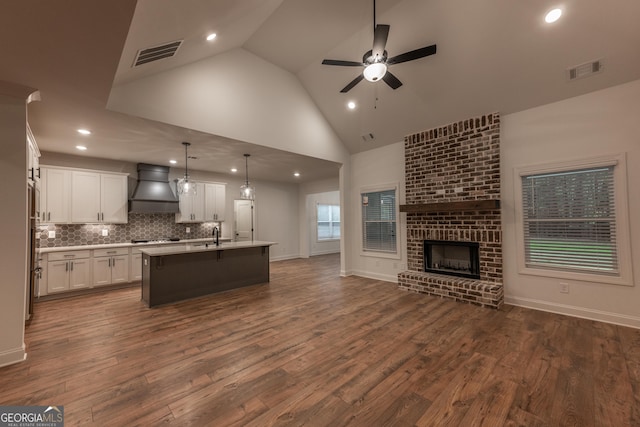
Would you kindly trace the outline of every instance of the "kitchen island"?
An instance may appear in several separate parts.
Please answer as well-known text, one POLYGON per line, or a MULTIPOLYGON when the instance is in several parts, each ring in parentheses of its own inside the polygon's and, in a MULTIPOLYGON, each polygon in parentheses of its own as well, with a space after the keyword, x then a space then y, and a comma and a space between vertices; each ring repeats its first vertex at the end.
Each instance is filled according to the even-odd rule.
POLYGON ((275 242, 255 241, 221 243, 218 247, 214 244, 202 245, 174 245, 167 247, 140 249, 142 256, 142 299, 147 306, 151 307, 261 283, 269 283, 269 248, 275 242))

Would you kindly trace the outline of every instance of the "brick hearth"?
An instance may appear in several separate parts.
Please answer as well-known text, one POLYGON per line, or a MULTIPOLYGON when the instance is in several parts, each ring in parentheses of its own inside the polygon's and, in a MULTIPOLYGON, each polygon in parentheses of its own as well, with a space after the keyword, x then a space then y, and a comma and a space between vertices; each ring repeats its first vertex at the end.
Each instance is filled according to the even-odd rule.
MULTIPOLYGON (((398 275, 399 288, 410 291, 429 294, 499 309, 503 303, 502 268, 502 237, 500 209, 451 211, 444 209, 440 212, 407 212, 407 238, 408 270, 398 275), (423 240, 479 241, 480 269, 480 280, 458 278, 445 275, 424 272, 423 240)), ((429 204, 431 211, 436 203, 488 200, 498 200, 500 196, 500 118, 498 112, 421 132, 405 137, 405 181, 407 205, 429 204)))

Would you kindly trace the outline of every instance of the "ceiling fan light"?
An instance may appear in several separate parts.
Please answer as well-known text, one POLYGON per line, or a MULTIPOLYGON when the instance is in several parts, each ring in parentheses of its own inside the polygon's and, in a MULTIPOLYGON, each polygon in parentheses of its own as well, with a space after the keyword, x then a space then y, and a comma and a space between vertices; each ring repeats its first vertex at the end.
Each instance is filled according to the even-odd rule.
POLYGON ((371 82, 375 82, 381 79, 385 75, 387 71, 387 65, 381 62, 377 62, 369 65, 363 70, 363 75, 366 80, 371 82))

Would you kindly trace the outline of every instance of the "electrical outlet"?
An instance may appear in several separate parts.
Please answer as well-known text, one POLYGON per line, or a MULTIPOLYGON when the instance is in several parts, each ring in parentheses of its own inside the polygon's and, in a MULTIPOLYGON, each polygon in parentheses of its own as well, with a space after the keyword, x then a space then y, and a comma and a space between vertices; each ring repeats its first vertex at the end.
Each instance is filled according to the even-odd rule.
POLYGON ((186 227, 186 233, 190 233, 190 227, 186 227))
POLYGON ((108 231, 107 229, 103 229, 102 232, 102 236, 106 237, 107 235, 108 237, 108 231))
POLYGON ((560 293, 569 293, 569 284, 567 283, 561 282, 559 283, 560 287, 560 293))
POLYGON ((55 230, 51 230, 49 231, 48 232, 48 238, 52 239, 56 237, 56 233, 55 230))
POLYGON ((454 189, 454 193, 460 193, 464 191, 463 187, 457 187, 454 189))
POLYGON ((436 195, 445 195, 445 189, 437 189, 436 191, 436 195))

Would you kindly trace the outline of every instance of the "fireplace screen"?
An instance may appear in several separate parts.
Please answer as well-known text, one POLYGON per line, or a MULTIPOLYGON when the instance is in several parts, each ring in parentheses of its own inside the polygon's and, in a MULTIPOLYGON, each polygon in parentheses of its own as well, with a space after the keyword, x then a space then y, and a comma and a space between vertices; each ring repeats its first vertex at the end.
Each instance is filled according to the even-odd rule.
POLYGON ((425 272, 429 272, 461 277, 480 279, 479 260, 479 242, 442 241, 424 240, 424 268, 425 272))

